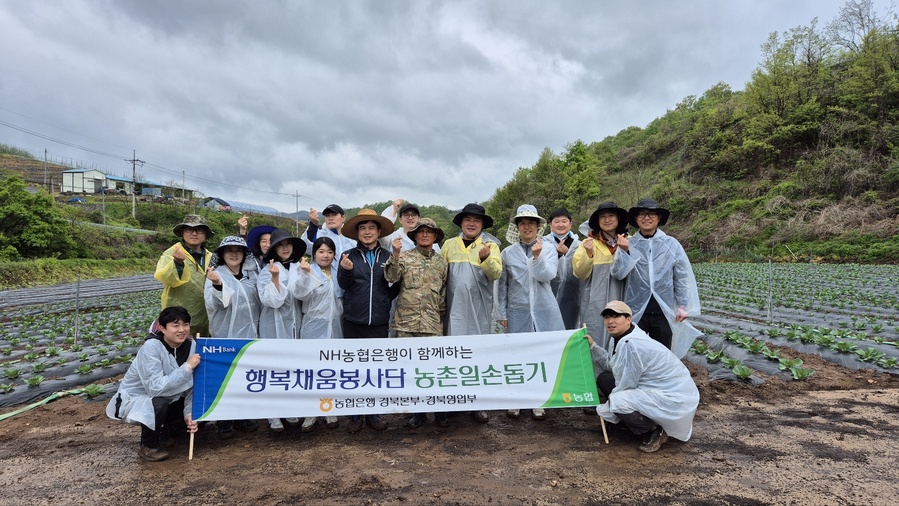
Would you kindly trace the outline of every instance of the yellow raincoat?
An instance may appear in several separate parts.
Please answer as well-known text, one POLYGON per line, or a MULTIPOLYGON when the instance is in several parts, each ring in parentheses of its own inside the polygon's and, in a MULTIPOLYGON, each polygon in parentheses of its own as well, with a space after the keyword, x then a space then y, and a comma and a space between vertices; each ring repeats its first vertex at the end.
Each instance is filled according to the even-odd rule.
MULTIPOLYGON (((183 244, 179 242, 172 246, 163 253, 158 261, 154 277, 164 285, 161 301, 162 309, 174 306, 183 306, 191 316, 191 335, 199 333, 201 337, 209 336, 209 325, 204 296, 204 286, 206 278, 205 269, 199 265, 183 244), (185 251, 184 265, 180 277, 174 262, 173 253, 179 244, 185 251)), ((204 265, 208 266, 211 261, 212 253, 204 249, 205 255, 204 265)))

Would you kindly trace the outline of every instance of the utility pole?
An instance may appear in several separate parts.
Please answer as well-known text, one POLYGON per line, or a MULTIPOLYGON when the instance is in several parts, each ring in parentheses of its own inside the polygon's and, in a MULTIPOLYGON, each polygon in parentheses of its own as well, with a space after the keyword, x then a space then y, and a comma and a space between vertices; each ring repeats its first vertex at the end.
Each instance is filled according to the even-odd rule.
POLYGON ((186 186, 185 177, 185 172, 183 169, 182 174, 182 199, 186 198, 185 197, 185 190, 186 186))
POLYGON ((146 161, 136 159, 136 153, 133 149, 133 154, 132 159, 125 159, 126 162, 131 162, 133 171, 132 186, 132 217, 136 220, 136 191, 137 187, 136 172, 136 168, 137 164, 143 165, 146 161))
POLYGON ((295 190, 295 194, 293 196, 295 197, 296 205, 295 223, 296 227, 296 234, 298 238, 299 236, 299 214, 298 199, 300 195, 297 190, 295 190))
POLYGON ((49 193, 53 193, 51 189, 49 188, 47 178, 47 150, 45 147, 44 159, 43 163, 44 175, 44 185, 47 189, 49 193))

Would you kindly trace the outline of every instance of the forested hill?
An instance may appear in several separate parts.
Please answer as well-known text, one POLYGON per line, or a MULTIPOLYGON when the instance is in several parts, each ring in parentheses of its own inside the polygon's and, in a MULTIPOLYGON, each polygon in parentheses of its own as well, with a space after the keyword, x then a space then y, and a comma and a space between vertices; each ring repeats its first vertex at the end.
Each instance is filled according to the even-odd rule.
POLYGON ((877 19, 870 2, 849 2, 837 19, 820 30, 815 23, 783 34, 773 33, 762 46, 761 62, 743 91, 733 91, 726 83, 713 86, 700 97, 690 96, 644 128, 631 127, 598 142, 574 141, 559 155, 546 148, 532 167, 520 168, 508 183, 496 191, 486 207, 494 217, 510 217, 519 203, 533 203, 545 214, 558 207, 567 207, 578 223, 586 219, 600 202, 612 200, 627 209, 643 197, 654 197, 671 210, 672 218, 667 227, 694 255, 757 256, 777 259, 897 262, 899 254, 899 26, 877 19))

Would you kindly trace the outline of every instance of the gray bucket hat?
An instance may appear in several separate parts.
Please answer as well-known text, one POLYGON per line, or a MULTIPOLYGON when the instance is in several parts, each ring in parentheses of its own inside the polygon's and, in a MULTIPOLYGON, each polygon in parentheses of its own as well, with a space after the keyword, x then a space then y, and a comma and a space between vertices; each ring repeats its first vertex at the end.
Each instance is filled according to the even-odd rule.
POLYGON ((180 238, 183 236, 183 229, 188 227, 199 228, 204 228, 206 231, 207 238, 212 236, 215 234, 208 225, 206 219, 202 216, 193 214, 189 214, 184 217, 183 222, 175 226, 173 229, 174 234, 180 238))
POLYGON ((416 238, 419 230, 423 227, 431 229, 435 232, 436 236, 435 243, 439 243, 444 239, 445 235, 443 230, 439 228, 434 220, 430 218, 422 218, 414 228, 407 233, 408 237, 417 244, 416 238))
POLYGON ((223 255, 225 247, 236 246, 241 247, 244 252, 244 259, 252 256, 251 252, 247 245, 246 241, 242 237, 233 235, 231 236, 226 236, 221 242, 214 252, 215 261, 214 265, 223 265, 224 263, 223 255))

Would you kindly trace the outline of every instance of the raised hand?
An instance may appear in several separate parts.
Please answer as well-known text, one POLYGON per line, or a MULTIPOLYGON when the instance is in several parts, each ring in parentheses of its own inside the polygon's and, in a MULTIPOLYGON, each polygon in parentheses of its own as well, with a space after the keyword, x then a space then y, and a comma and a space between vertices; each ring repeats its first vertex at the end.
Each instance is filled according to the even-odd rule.
POLYGON ((180 244, 176 244, 173 253, 173 259, 176 264, 182 265, 186 258, 186 254, 180 244))
POLYGON ((589 237, 584 239, 582 243, 589 256, 591 256, 592 257, 595 245, 593 237, 589 237))
POLYGON ((489 256, 491 251, 488 243, 484 243, 479 251, 478 256, 479 254, 479 259, 482 261, 486 260, 489 256))
POLYGON ((239 226, 239 230, 241 235, 245 235, 247 230, 248 222, 248 216, 244 213, 240 219, 238 219, 237 223, 239 226))
POLYGON ((542 251, 543 247, 543 241, 539 236, 536 242, 532 247, 531 250, 534 259, 536 260, 540 255, 542 251))
POLYGON ((393 256, 399 256, 401 252, 402 248, 402 238, 398 236, 391 242, 392 252, 393 256))
POLYGON ((564 241, 560 241, 562 242, 559 242, 556 249, 559 254, 559 255, 563 256, 567 254, 569 250, 564 241))
POLYGON ((309 221, 316 226, 320 225, 319 224, 319 215, 318 211, 313 208, 309 208, 309 221))
POLYGON ((206 278, 211 281, 213 285, 217 285, 217 286, 222 284, 221 278, 218 272, 211 266, 207 268, 206 278))
POLYGON ((629 248, 629 240, 626 234, 618 234, 617 239, 617 246, 626 252, 628 252, 629 248))
POLYGON ((349 257, 349 253, 343 253, 341 259, 340 263, 340 267, 345 270, 352 270, 354 265, 352 261, 347 257, 349 257))
POLYGON ((311 266, 309 262, 305 256, 300 260, 299 266, 304 272, 309 273, 311 272, 311 266))
POLYGON ((280 272, 280 269, 278 264, 272 259, 269 264, 269 270, 273 280, 277 280, 279 276, 280 272))

